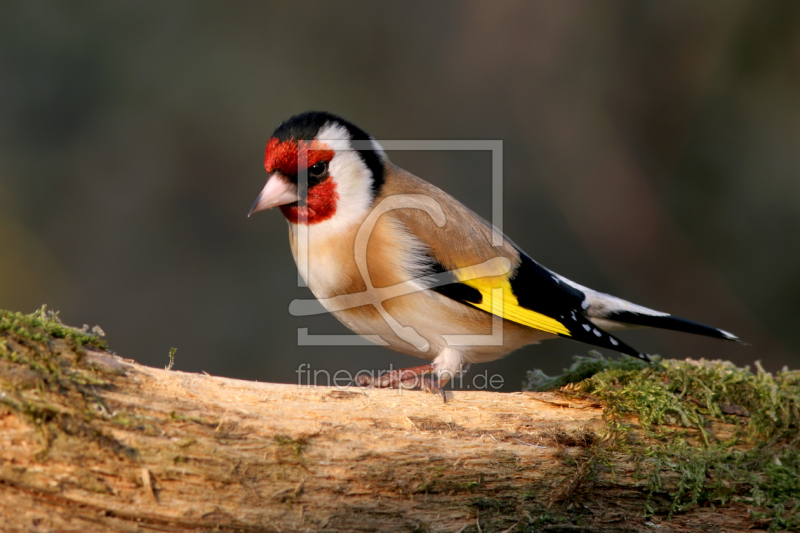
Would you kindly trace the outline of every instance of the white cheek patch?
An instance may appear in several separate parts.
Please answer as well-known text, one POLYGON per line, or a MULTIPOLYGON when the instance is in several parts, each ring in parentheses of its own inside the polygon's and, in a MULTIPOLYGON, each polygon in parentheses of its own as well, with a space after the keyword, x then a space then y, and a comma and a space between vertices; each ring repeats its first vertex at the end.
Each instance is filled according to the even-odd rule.
POLYGON ((346 230, 361 222, 367 214, 373 203, 372 178, 370 171, 357 152, 350 147, 350 135, 344 127, 336 124, 331 124, 324 127, 318 134, 316 139, 331 148, 334 152, 334 157, 329 163, 329 173, 336 187, 336 193, 338 197, 335 214, 328 220, 309 226, 308 234, 311 239, 320 238, 324 239, 346 230))
POLYGON ((334 184, 337 198, 335 213, 329 219, 310 225, 297 225, 290 223, 293 239, 297 246, 296 259, 302 274, 315 294, 325 294, 342 284, 346 284, 350 281, 343 278, 340 266, 337 262, 336 254, 329 254, 329 247, 336 244, 336 240, 357 230, 372 209, 374 200, 373 183, 371 172, 358 153, 351 147, 349 132, 342 125, 330 124, 320 130, 315 139, 335 152, 328 165, 329 173, 334 184), (308 273, 300 266, 300 262, 306 262, 308 273), (301 261, 301 256, 307 259, 301 261))

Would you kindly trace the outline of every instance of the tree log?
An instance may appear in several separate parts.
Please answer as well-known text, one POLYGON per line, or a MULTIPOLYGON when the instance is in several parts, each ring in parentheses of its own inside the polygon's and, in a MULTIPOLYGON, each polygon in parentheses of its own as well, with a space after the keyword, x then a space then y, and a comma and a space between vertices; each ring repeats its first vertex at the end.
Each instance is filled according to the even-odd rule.
POLYGON ((417 391, 318 387, 253 382, 146 367, 101 350, 77 347, 59 339, 37 343, 7 337, 0 347, 0 495, 3 531, 392 531, 490 532, 494 531, 750 531, 758 527, 741 504, 715 509, 702 506, 667 519, 666 495, 678 480, 665 476, 660 492, 650 496, 656 511, 645 519, 644 504, 649 492, 635 465, 623 454, 606 454, 604 462, 591 461, 592 451, 606 436, 602 405, 553 393, 451 392, 446 403, 437 395, 417 391))

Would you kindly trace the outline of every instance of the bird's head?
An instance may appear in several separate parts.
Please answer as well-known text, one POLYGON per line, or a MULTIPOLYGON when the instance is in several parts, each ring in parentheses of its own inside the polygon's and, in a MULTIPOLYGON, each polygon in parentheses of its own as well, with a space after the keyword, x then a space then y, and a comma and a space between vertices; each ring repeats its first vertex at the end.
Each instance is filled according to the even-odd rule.
POLYGON ((344 225, 361 221, 373 203, 382 184, 386 157, 380 145, 360 128, 334 115, 323 112, 307 112, 288 119, 275 130, 267 144, 265 154, 265 168, 269 177, 266 184, 253 205, 250 214, 277 206, 291 223, 314 225, 331 219, 344 225))

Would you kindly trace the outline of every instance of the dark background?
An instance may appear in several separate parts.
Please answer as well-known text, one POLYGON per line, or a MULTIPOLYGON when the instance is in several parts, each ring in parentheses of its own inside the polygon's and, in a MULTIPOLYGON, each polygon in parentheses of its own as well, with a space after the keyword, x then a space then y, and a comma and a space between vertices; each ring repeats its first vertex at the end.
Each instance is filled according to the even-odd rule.
MULTIPOLYGON (((749 347, 671 332, 636 331, 621 335, 640 349, 674 358, 726 358, 745 365, 759 358, 769 370, 800 362, 800 2, 787 1, 443 2, 45 2, 26 0, 0 3, 0 308, 30 311, 47 302, 68 324, 101 324, 116 352, 150 365, 165 365, 170 347, 178 347, 176 369, 267 381, 296 381, 295 369, 304 361, 316 369, 376 369, 419 362, 376 347, 297 347, 297 327, 309 327, 310 333, 347 333, 333 317, 295 318, 288 314, 288 302, 311 294, 298 286, 282 215, 272 211, 249 219, 245 215, 264 182, 263 148, 278 122, 306 109, 327 110, 344 116, 380 139, 503 139, 505 229, 509 236, 538 261, 581 284, 732 331, 754 346, 749 347)), ((486 152, 422 153, 390 152, 393 161, 443 188, 486 217, 490 214, 490 155, 486 152)), ((509 390, 518 388, 526 369, 558 370, 589 348, 562 339, 528 347, 500 362, 477 368, 503 374, 509 390)))

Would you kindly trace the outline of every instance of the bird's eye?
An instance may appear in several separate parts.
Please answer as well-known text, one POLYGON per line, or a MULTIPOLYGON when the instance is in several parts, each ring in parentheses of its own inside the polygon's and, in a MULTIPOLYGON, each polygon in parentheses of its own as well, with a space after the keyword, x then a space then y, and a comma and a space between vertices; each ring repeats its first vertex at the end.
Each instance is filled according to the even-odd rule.
POLYGON ((308 174, 310 178, 321 178, 326 174, 328 170, 328 166, 327 162, 320 162, 311 166, 308 170, 308 174))

